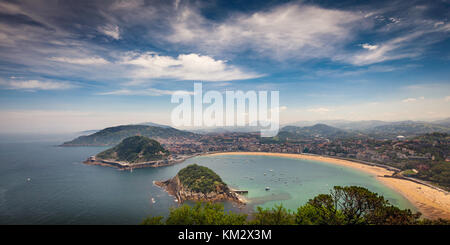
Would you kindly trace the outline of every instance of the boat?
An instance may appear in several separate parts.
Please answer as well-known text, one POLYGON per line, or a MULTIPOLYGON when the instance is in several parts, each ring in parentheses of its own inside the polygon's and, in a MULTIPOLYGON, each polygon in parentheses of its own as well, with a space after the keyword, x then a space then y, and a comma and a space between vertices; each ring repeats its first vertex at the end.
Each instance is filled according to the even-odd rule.
POLYGON ((270 190, 270 187, 265 187, 266 192, 267 191, 270 190))

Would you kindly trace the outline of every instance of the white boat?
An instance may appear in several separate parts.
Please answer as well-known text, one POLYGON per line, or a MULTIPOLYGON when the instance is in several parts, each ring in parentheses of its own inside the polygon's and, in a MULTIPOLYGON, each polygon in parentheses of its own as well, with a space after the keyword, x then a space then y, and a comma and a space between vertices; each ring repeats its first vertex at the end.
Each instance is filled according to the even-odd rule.
POLYGON ((270 190, 270 187, 265 187, 266 192, 267 191, 270 190))

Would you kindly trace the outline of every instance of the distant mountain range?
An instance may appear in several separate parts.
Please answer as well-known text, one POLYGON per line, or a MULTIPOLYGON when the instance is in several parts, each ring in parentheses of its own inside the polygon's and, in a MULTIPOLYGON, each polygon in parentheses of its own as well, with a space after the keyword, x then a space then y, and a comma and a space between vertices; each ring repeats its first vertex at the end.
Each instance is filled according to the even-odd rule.
POLYGON ((229 133, 233 132, 244 133, 256 132, 260 131, 261 127, 257 126, 244 126, 240 127, 236 126, 231 126, 227 127, 226 126, 222 127, 212 127, 204 128, 192 129, 188 131, 201 134, 218 133, 229 133))
POLYGON ((401 135, 406 137, 410 137, 424 134, 437 132, 440 133, 450 133, 450 127, 445 125, 445 121, 444 120, 439 123, 433 123, 409 121, 395 122, 371 121, 352 122, 340 121, 329 121, 334 125, 339 125, 335 127, 320 123, 310 126, 285 126, 281 128, 277 138, 284 139, 288 138, 293 139, 308 139, 317 137, 321 137, 330 139, 354 137, 371 137, 381 139, 392 139, 401 135))
MULTIPOLYGON (((450 118, 447 119, 431 122, 408 121, 392 122, 378 121, 374 120, 370 121, 351 121, 339 120, 323 121, 327 123, 317 123, 312 125, 308 125, 314 122, 298 122, 293 125, 283 126, 279 132, 277 138, 281 140, 290 139, 308 139, 317 137, 321 137, 330 139, 354 137, 371 137, 381 139, 392 139, 400 135, 408 137, 437 132, 442 133, 450 133, 450 118)), ((259 131, 260 127, 229 127, 192 130, 193 132, 176 129, 169 126, 152 123, 148 122, 147 125, 125 125, 106 128, 102 130, 98 130, 85 131, 88 135, 81 136, 71 141, 65 142, 61 146, 92 146, 115 145, 127 137, 138 135, 154 138, 161 138, 165 139, 173 137, 198 138, 199 134, 212 133, 221 133, 238 132, 242 133, 255 132, 259 131)))
POLYGON ((433 121, 434 124, 437 124, 450 127, 450 118, 447 118, 445 119, 433 121))
POLYGON ((388 122, 377 120, 359 121, 337 120, 323 120, 319 121, 301 121, 285 125, 288 126, 296 126, 300 127, 311 126, 318 124, 324 124, 335 127, 340 129, 349 130, 363 130, 379 126, 390 124, 390 122, 388 122))
POLYGON ((322 123, 319 123, 308 121, 293 123, 293 125, 283 127, 280 131, 291 131, 296 130, 299 135, 304 131, 305 135, 311 131, 310 124, 316 125, 327 125, 333 127, 334 129, 320 130, 316 133, 330 137, 341 136, 353 136, 356 134, 360 134, 380 138, 391 138, 400 135, 407 136, 414 136, 423 134, 436 132, 445 133, 450 133, 450 118, 433 122, 411 121, 388 122, 375 120, 367 121, 353 121, 339 120, 319 121, 322 123), (297 129, 291 128, 292 126, 298 128, 297 129), (344 131, 340 132, 335 129, 337 129, 344 131))
POLYGON ((318 137, 322 137, 332 139, 336 138, 353 137, 358 135, 358 133, 352 132, 323 124, 315 124, 317 125, 301 127, 293 126, 286 126, 281 129, 278 135, 278 138, 283 139, 288 139, 286 138, 295 139, 308 139, 318 137))
POLYGON ((153 138, 187 137, 189 138, 198 136, 195 133, 179 130, 168 126, 164 127, 151 126, 143 125, 120 125, 122 126, 110 127, 104 129, 89 135, 79 137, 71 141, 65 142, 61 146, 94 146, 115 145, 119 143, 124 139, 128 137, 138 135, 153 138))
POLYGON ((408 121, 406 122, 401 122, 384 125, 371 128, 364 131, 363 132, 373 136, 384 137, 390 137, 398 135, 407 136, 414 136, 424 134, 437 132, 442 133, 450 133, 450 127, 444 125, 429 123, 408 121))

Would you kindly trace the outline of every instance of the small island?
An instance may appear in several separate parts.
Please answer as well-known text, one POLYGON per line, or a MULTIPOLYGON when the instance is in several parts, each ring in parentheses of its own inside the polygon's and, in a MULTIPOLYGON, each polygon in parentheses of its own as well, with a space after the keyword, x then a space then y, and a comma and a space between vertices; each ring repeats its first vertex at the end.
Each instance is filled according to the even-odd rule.
POLYGON ((128 169, 148 167, 156 167, 174 164, 185 160, 185 158, 172 156, 170 154, 158 141, 142 136, 131 136, 123 140, 116 146, 88 158, 84 163, 86 164, 108 166, 115 167, 121 169, 128 169))
POLYGON ((175 197, 180 204, 187 200, 198 201, 216 202, 219 201, 230 201, 241 205, 245 205, 245 200, 229 188, 215 172, 206 167, 195 164, 192 164, 180 170, 176 176, 171 179, 164 181, 155 181, 154 184, 165 189, 167 192, 175 197))

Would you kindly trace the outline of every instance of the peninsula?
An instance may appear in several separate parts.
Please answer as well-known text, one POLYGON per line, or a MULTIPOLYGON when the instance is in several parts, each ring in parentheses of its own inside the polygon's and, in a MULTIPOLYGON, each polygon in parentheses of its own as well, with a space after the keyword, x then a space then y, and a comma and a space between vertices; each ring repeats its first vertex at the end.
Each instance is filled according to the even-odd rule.
POLYGON ((154 184, 165 189, 167 192, 175 197, 180 204, 187 200, 212 202, 223 201, 230 201, 241 205, 245 204, 245 200, 229 188, 215 172, 206 167, 195 164, 192 164, 180 170, 176 176, 168 180, 159 182, 155 180, 154 184))
POLYGON ((127 138, 126 138, 120 143, 114 147, 99 153, 96 155, 90 157, 83 163, 93 165, 98 165, 115 167, 121 169, 128 169, 148 167, 156 167, 169 165, 184 161, 188 157, 172 155, 157 141, 143 136, 132 136, 127 138))

